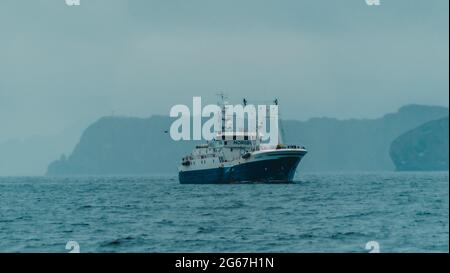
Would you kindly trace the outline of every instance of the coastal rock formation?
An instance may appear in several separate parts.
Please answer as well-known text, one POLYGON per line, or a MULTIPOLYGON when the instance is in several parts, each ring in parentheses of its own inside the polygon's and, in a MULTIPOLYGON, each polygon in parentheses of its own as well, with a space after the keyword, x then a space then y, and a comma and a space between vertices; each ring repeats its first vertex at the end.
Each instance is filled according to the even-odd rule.
POLYGON ((445 170, 449 170, 449 117, 428 122, 420 126, 401 135, 393 141, 390 150, 390 154, 397 170, 404 171, 424 171, 445 170))
MULTIPOLYGON (((394 170, 395 166, 388 155, 391 142, 400 135, 426 122, 448 116, 448 108, 431 106, 410 105, 401 108, 398 112, 386 115, 377 119, 361 119, 341 120, 329 118, 315 118, 305 121, 283 121, 284 139, 286 143, 305 145, 309 152, 302 161, 299 167, 299 171, 373 171, 394 170)), ((154 116, 146 118, 104 117, 94 123, 86 129, 71 155, 64 157, 51 163, 47 173, 51 175, 134 175, 168 173, 176 173, 182 157, 191 151, 198 142, 174 142, 166 132, 170 127, 172 120, 168 117, 154 116)))

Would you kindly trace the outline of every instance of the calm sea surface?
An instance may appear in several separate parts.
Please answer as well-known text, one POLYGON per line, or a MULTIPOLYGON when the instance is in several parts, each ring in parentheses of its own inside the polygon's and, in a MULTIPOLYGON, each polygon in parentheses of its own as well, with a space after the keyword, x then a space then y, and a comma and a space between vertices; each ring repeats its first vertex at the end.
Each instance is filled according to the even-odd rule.
POLYGON ((364 247, 368 241, 378 241, 381 252, 449 252, 449 172, 421 173, 393 173, 299 174, 294 184, 273 185, 261 184, 217 185, 179 185, 176 176, 126 177, 86 177, 56 178, 42 177, 0 178, 0 252, 66 252, 66 243, 72 239, 79 243, 81 252, 367 252, 364 247))

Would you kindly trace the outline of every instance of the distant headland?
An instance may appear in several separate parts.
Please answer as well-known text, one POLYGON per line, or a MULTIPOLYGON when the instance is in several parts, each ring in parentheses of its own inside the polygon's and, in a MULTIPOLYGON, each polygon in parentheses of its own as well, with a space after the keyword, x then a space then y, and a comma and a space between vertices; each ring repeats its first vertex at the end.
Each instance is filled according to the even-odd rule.
POLYGON ((449 170, 449 117, 444 118, 428 122, 403 134, 394 140, 390 148, 390 155, 398 171, 438 171, 449 170))
MULTIPOLYGON (((305 159, 298 171, 387 171, 399 169, 397 159, 401 157, 396 142, 401 141, 396 139, 406 133, 428 122, 447 117, 446 121, 448 126, 448 108, 436 106, 409 105, 401 108, 397 111, 376 119, 358 119, 340 120, 332 118, 315 118, 305 121, 286 120, 282 123, 288 133, 284 137, 287 142, 300 143, 308 148, 310 152, 309 157, 305 159), (390 155, 395 155, 393 163, 390 155), (395 139, 395 143, 391 149, 391 144, 395 139)), ((183 142, 173 141, 167 133, 172 121, 170 117, 158 116, 153 116, 149 118, 104 117, 95 122, 84 131, 79 142, 69 156, 64 156, 48 165, 47 175, 137 175, 171 173, 175 173, 182 156, 191 150, 197 141, 183 142)), ((445 152, 448 159, 448 148, 447 151, 437 151, 430 155, 441 158, 445 152)))

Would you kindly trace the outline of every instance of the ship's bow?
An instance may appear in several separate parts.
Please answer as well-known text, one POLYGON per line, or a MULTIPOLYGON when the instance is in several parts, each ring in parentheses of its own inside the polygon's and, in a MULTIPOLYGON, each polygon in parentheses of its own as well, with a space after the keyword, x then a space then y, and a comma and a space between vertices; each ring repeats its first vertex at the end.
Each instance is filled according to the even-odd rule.
POLYGON ((254 182, 277 183, 287 183, 293 181, 297 167, 305 154, 307 153, 305 149, 280 149, 276 150, 260 151, 253 153, 249 159, 242 163, 234 166, 228 169, 226 175, 230 182, 254 182))

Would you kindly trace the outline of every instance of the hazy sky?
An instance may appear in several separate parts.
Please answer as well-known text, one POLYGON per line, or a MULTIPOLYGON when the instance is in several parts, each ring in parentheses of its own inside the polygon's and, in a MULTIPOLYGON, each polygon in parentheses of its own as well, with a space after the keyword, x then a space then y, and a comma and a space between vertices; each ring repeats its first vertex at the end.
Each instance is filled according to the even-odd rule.
POLYGON ((238 102, 245 94, 249 99, 266 100, 279 97, 283 117, 304 120, 318 115, 342 118, 367 118, 378 117, 403 105, 413 103, 448 106, 448 73, 449 59, 448 0, 381 0, 381 7, 367 6, 364 0, 129 0, 81 0, 80 7, 68 7, 63 0, 0 0, 0 141, 10 138, 55 134, 69 127, 81 128, 104 115, 148 116, 152 114, 168 114, 172 104, 192 103, 192 96, 203 96, 206 103, 216 102, 215 93, 222 89, 238 102))

